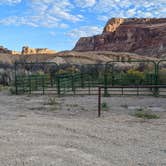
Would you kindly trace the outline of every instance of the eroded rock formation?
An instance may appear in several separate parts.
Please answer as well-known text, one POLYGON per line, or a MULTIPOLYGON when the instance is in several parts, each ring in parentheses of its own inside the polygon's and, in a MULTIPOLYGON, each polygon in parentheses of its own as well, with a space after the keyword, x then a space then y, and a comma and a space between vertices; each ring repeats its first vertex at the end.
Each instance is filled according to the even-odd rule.
POLYGON ((0 53, 9 54, 13 53, 12 52, 12 51, 7 49, 7 48, 2 47, 4 46, 0 46, 0 53))
POLYGON ((22 53, 18 51, 13 51, 13 49, 11 53, 13 55, 20 55, 22 53))
POLYGON ((28 46, 24 46, 22 49, 22 54, 26 55, 27 54, 50 54, 57 53, 55 51, 47 49, 48 48, 29 48, 28 46))
POLYGON ((113 18, 109 20, 104 28, 103 32, 112 32, 116 31, 117 28, 123 23, 124 23, 125 19, 121 18, 113 18))
POLYGON ((126 19, 118 18, 114 18, 109 20, 104 28, 102 35, 98 35, 90 37, 84 37, 80 38, 73 50, 78 51, 108 51, 123 52, 127 52, 136 53, 142 55, 154 56, 159 57, 166 53, 166 18, 155 19, 145 18, 140 19, 134 18, 126 19))

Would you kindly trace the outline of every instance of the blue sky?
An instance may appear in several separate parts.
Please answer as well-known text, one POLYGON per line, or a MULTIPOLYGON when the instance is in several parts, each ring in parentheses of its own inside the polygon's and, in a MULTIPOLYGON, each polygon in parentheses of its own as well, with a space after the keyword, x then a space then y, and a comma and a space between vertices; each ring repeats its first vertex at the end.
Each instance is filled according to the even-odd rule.
POLYGON ((27 45, 31 47, 38 48, 47 48, 60 51, 65 50, 72 49, 74 46, 76 41, 82 36, 88 36, 97 34, 101 33, 104 26, 108 20, 113 17, 120 17, 124 18, 135 17, 155 17, 159 18, 162 17, 166 17, 166 0, 0 0, 0 44, 10 49, 20 51, 22 46, 27 45))

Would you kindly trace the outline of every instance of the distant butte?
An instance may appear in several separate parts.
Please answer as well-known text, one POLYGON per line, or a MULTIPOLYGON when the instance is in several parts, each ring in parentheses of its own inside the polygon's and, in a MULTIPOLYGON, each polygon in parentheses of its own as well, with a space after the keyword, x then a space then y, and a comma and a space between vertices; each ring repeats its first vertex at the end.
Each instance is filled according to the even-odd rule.
POLYGON ((22 48, 22 52, 20 52, 24 55, 33 54, 55 54, 56 52, 57 51, 51 50, 50 50, 47 48, 31 48, 27 46, 25 46, 22 48))
POLYGON ((0 53, 3 54, 19 55, 28 55, 37 54, 35 55, 40 54, 53 54, 57 53, 57 52, 53 50, 49 50, 48 48, 31 48, 27 46, 22 47, 22 51, 21 52, 10 50, 6 48, 5 48, 2 46, 0 46, 0 53))

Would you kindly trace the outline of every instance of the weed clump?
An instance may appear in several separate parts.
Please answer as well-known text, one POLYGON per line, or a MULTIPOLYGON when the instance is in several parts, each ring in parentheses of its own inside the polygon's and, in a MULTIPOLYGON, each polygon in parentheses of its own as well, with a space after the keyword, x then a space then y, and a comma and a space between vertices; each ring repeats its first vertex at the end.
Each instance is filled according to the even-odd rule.
POLYGON ((49 97, 48 100, 48 105, 56 105, 58 103, 56 97, 49 97))
POLYGON ((136 117, 146 119, 158 119, 161 118, 157 115, 153 113, 152 113, 148 110, 141 108, 139 109, 137 109, 136 113, 133 115, 136 117))
POLYGON ((60 105, 60 103, 58 102, 56 97, 55 96, 53 97, 48 97, 47 103, 46 104, 51 106, 51 110, 53 110, 53 111, 58 109, 60 105))
POLYGON ((101 106, 102 110, 104 111, 108 111, 109 108, 107 103, 105 102, 103 102, 101 106))

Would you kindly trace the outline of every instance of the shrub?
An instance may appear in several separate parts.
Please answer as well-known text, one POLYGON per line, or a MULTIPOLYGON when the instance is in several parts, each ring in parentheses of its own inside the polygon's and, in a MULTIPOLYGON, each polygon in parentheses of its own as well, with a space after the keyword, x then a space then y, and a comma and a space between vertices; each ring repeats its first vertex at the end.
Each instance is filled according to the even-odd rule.
POLYGON ((127 71, 126 78, 124 78, 128 80, 130 84, 141 84, 145 79, 145 74, 146 73, 135 70, 131 69, 127 71))
POLYGON ((141 108, 139 109, 138 109, 134 115, 139 118, 148 119, 158 119, 161 118, 157 115, 153 113, 152 113, 148 110, 141 108))
POLYGON ((58 100, 57 97, 53 96, 49 96, 51 97, 48 97, 47 103, 44 104, 52 106, 50 108, 51 111, 55 111, 58 110, 59 106, 60 108, 60 103, 56 100, 58 100))
POLYGON ((57 98, 55 96, 53 97, 49 97, 48 100, 48 104, 51 105, 56 105, 60 103, 57 102, 57 98))
POLYGON ((103 111, 108 111, 108 106, 106 102, 103 102, 101 106, 103 111))
POLYGON ((130 76, 141 79, 144 79, 145 76, 144 73, 136 70, 131 69, 127 71, 127 75, 130 76))
POLYGON ((72 67, 68 67, 64 69, 60 69, 57 73, 58 74, 63 74, 72 73, 70 74, 74 73, 79 72, 79 69, 74 66, 70 66, 72 67))

